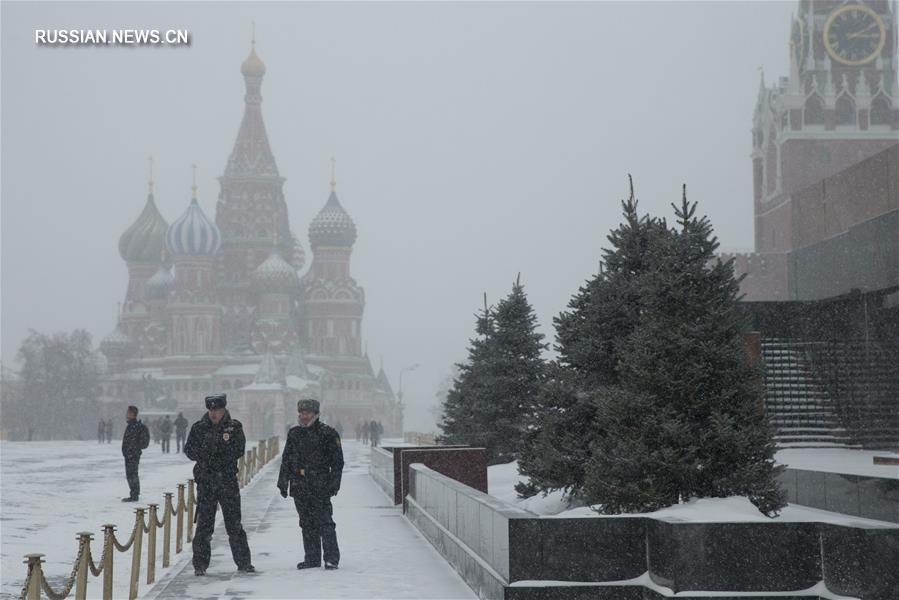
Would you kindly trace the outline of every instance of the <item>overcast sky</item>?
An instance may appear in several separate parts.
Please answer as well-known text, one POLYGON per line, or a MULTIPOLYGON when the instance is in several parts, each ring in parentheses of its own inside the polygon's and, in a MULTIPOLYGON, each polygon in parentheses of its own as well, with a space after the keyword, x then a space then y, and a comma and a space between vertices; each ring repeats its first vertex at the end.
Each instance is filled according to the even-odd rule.
POLYGON ((98 342, 113 329, 127 282, 126 267, 117 250, 119 236, 138 216, 146 200, 147 156, 156 157, 156 203, 170 224, 186 209, 190 196, 191 162, 199 165, 199 203, 211 218, 243 109, 244 82, 238 68, 249 52, 251 20, 256 22, 257 53, 268 66, 262 89, 264 118, 284 187, 293 231, 300 234, 308 254, 308 224, 327 200, 331 155, 337 158, 337 192, 360 232, 353 253, 352 274, 367 291, 363 333, 376 368, 380 356, 395 387, 400 368, 419 362, 422 368, 404 376, 409 429, 426 427, 427 407, 453 362, 464 359, 484 291, 492 304, 508 293, 518 271, 548 339, 553 337, 552 319, 596 268, 607 232, 619 222, 619 205, 632 172, 642 209, 667 215, 684 182, 727 248, 752 249, 751 121, 762 65, 769 80, 787 74, 790 16, 798 2, 404 3, 2 3, 2 356, 10 363, 29 327, 44 332, 87 328, 98 342), (127 28, 190 29, 191 47, 89 48, 35 46, 34 28, 127 28))

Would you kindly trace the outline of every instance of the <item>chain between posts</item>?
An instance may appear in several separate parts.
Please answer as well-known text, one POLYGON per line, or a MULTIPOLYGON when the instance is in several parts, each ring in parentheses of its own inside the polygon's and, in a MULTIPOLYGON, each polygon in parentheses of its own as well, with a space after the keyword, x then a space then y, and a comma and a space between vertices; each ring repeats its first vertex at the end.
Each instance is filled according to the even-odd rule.
MULTIPOLYGON (((173 506, 173 493, 164 492, 163 519, 159 519, 159 505, 154 503, 147 508, 139 507, 135 509, 135 523, 128 541, 123 544, 115 537, 116 525, 107 523, 103 527, 103 549, 99 562, 95 564, 91 544, 94 534, 82 531, 78 535, 78 551, 71 571, 61 591, 54 591, 43 573, 43 554, 26 554, 27 573, 19 596, 20 600, 40 600, 42 590, 50 600, 63 600, 69 596, 74 588, 76 600, 86 600, 89 574, 98 578, 102 576, 103 600, 113 600, 113 578, 115 549, 122 552, 133 551, 128 596, 130 600, 135 600, 138 594, 142 551, 143 534, 148 533, 147 552, 147 585, 154 583, 156 572, 156 555, 157 529, 163 529, 163 568, 170 566, 171 533, 172 517, 176 517, 176 529, 175 552, 180 553, 183 547, 185 513, 188 519, 186 537, 188 544, 193 540, 193 513, 196 507, 195 482, 191 478, 187 484, 178 484, 177 507, 173 506)), ((244 487, 277 453, 279 438, 274 437, 262 441, 239 460, 238 475, 240 486, 244 487)))
POLYGON ((42 571, 40 578, 40 586, 46 594, 50 600, 63 600, 69 595, 75 583, 81 569, 84 557, 85 550, 88 546, 89 542, 79 533, 79 547, 72 570, 61 592, 57 592, 52 589, 42 571))

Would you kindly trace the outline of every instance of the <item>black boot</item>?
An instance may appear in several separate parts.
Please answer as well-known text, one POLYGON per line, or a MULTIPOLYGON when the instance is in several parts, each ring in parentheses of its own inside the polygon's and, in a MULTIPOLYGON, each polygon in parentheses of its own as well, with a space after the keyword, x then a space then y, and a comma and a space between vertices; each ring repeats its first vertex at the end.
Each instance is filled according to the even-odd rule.
POLYGON ((321 566, 320 564, 308 563, 305 561, 298 563, 296 567, 300 570, 312 568, 317 568, 321 566))
POLYGON ((328 570, 336 570, 338 569, 338 565, 339 564, 326 561, 325 562, 325 569, 328 570))
POLYGON ((195 576, 205 576, 206 572, 206 569, 201 567, 195 567, 195 576))
POLYGON ((130 496, 121 499, 122 502, 137 502, 139 498, 130 496))
POLYGON ((238 566, 238 571, 241 572, 254 573, 255 571, 255 567, 251 564, 248 565, 238 566))

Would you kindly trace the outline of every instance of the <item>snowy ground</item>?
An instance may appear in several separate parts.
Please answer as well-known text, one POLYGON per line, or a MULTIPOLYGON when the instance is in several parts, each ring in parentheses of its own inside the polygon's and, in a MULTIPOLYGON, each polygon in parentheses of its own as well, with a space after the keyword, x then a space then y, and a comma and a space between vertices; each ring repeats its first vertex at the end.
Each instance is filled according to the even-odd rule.
MULTIPOLYGON (((173 558, 173 566, 163 571, 157 562, 157 585, 147 590, 142 574, 140 593, 145 600, 180 598, 476 598, 461 578, 388 500, 368 475, 369 449, 355 442, 345 442, 346 467, 341 492, 335 499, 335 518, 342 557, 340 571, 297 571, 294 566, 302 557, 300 532, 292 500, 283 500, 276 491, 277 459, 258 475, 242 493, 243 514, 257 575, 236 575, 221 521, 214 534, 212 563, 206 578, 193 577, 190 548, 173 558)), ((120 498, 128 493, 119 446, 79 442, 1 442, 0 448, 2 572, 0 599, 18 597, 25 574, 22 555, 33 552, 46 553, 45 571, 54 586, 70 571, 76 548, 75 533, 86 529, 100 533, 103 522, 115 522, 128 534, 133 523, 133 505, 120 503, 120 498)), ((182 456, 162 453, 152 444, 141 460, 142 502, 161 500, 163 491, 175 491, 175 484, 189 478, 192 463, 182 456)), ((116 598, 126 596, 130 554, 116 554, 116 598)), ((88 598, 100 597, 100 581, 91 577, 88 598)))
MULTIPOLYGON (((896 524, 857 517, 796 505, 789 505, 781 511, 780 515, 772 520, 764 516, 744 497, 710 498, 694 500, 653 512, 630 515, 673 521, 708 522, 734 521, 739 522, 769 522, 773 521, 792 522, 806 522, 815 521, 847 525, 896 528, 896 524)), ((491 495, 501 500, 540 515, 562 518, 604 518, 587 506, 569 507, 566 499, 561 492, 554 492, 545 497, 539 494, 527 499, 518 499, 513 486, 519 481, 527 481, 517 472, 517 461, 507 464, 488 467, 488 488, 491 495)), ((806 454, 812 451, 802 450, 806 454)))
POLYGON ((787 449, 779 451, 775 456, 777 461, 792 468, 816 471, 821 471, 888 478, 899 479, 899 466, 893 465, 874 465, 873 460, 874 456, 884 457, 899 458, 899 454, 886 451, 874 451, 831 448, 825 449, 787 449))
MULTIPOLYGON (((69 441, 47 442, 0 442, 0 598, 18 597, 26 572, 23 562, 25 553, 45 553, 44 570, 50 583, 58 589, 71 570, 77 549, 77 533, 81 531, 95 532, 94 550, 96 562, 102 549, 102 524, 111 523, 118 525, 117 538, 127 541, 134 523, 134 503, 122 503, 121 498, 128 495, 120 439, 109 444, 69 441)), ((152 501, 162 505, 164 492, 177 492, 177 485, 192 477, 192 463, 182 454, 176 454, 173 440, 172 453, 162 454, 159 445, 151 444, 143 453, 140 465, 141 507, 152 501)), ((127 578, 117 578, 123 585, 115 589, 127 595, 127 578)), ((124 554, 116 554, 116 570, 122 568, 124 554)), ((161 565, 161 538, 160 534, 158 570, 161 565)))

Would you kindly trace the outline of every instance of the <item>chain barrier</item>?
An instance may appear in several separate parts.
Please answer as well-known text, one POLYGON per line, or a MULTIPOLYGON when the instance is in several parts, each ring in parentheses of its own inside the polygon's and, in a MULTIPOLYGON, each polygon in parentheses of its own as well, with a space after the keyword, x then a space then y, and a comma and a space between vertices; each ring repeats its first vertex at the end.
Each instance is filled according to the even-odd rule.
MULTIPOLYGON (((187 484, 178 484, 178 500, 174 504, 171 491, 164 493, 163 519, 159 518, 159 504, 150 504, 148 509, 140 507, 135 510, 135 522, 129 540, 123 544, 115 536, 116 525, 104 524, 103 548, 99 563, 94 562, 91 546, 93 534, 89 532, 78 533, 79 546, 72 569, 62 589, 57 592, 50 585, 43 572, 43 554, 26 554, 27 573, 18 600, 40 600, 43 592, 49 600, 63 600, 69 597, 74 587, 76 600, 85 600, 89 573, 96 578, 103 577, 103 600, 113 600, 113 566, 115 550, 124 553, 132 549, 132 559, 128 599, 135 600, 138 594, 138 583, 142 558, 142 541, 144 532, 148 534, 147 549, 147 585, 154 583, 156 566, 156 529, 163 529, 163 567, 167 568, 170 564, 172 517, 175 517, 175 553, 181 553, 184 541, 191 543, 193 536, 193 513, 196 505, 195 486, 194 480, 189 479, 187 484), (184 517, 187 517, 186 537, 184 529, 184 517)), ((238 460, 238 483, 241 488, 245 487, 260 470, 278 454, 279 437, 275 436, 267 440, 263 440, 238 460)))
POLYGON ((31 582, 34 572, 33 566, 29 561, 25 561, 28 565, 28 572, 19 597, 20 600, 26 600, 31 582))
POLYGON ((117 539, 114 533, 112 537, 114 547, 119 551, 123 553, 128 551, 133 545, 137 535, 137 529, 141 525, 135 522, 135 527, 133 528, 132 533, 129 539, 125 544, 121 544, 117 539))
POLYGON ((41 576, 41 587, 50 600, 64 600, 70 593, 75 583, 79 568, 83 559, 85 550, 88 546, 79 534, 79 547, 77 555, 74 562, 72 570, 61 592, 55 592, 52 588, 42 572, 41 576))
POLYGON ((93 560, 93 554, 89 547, 88 552, 88 566, 90 570, 94 577, 99 577, 103 571, 103 566, 105 565, 106 557, 107 544, 104 544, 104 549, 101 555, 100 559, 100 563, 101 567, 97 568, 93 560))

